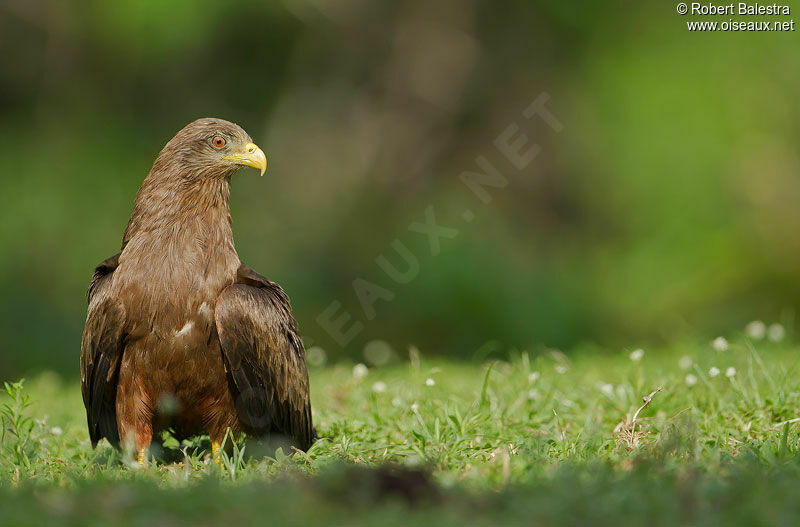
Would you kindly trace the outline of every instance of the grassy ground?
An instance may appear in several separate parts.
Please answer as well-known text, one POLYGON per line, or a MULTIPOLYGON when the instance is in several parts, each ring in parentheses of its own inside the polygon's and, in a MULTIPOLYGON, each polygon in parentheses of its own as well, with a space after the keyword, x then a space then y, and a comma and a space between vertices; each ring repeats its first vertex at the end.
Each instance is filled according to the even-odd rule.
POLYGON ((667 350, 577 353, 570 358, 553 351, 535 357, 513 352, 508 360, 475 364, 430 361, 412 351, 410 358, 367 369, 349 364, 312 368, 313 407, 321 438, 307 454, 279 451, 267 457, 247 457, 251 445, 233 452, 224 471, 208 460, 207 441, 197 440, 182 445, 166 442, 175 461, 138 469, 104 443, 95 452, 89 447, 78 383, 45 373, 4 395, 0 496, 0 516, 5 524, 105 524, 110 518, 126 524, 247 524, 257 519, 267 524, 452 524, 456 525, 555 524, 783 524, 800 521, 798 434, 800 419, 800 384, 797 380, 797 349, 790 346, 740 338, 721 351, 724 343, 677 346, 667 350), (647 394, 653 398, 632 420, 647 394))

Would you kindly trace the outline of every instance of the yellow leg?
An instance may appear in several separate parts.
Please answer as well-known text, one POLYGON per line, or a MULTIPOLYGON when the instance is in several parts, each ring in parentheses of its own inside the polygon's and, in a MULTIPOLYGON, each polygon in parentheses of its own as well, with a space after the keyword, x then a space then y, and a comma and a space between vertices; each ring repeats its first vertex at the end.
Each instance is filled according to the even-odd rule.
POLYGON ((221 443, 217 441, 212 441, 212 458, 220 467, 224 467, 223 466, 222 460, 220 455, 221 447, 221 443))
POLYGON ((144 448, 138 451, 137 458, 138 463, 141 467, 145 467, 147 463, 147 450, 148 449, 144 448))

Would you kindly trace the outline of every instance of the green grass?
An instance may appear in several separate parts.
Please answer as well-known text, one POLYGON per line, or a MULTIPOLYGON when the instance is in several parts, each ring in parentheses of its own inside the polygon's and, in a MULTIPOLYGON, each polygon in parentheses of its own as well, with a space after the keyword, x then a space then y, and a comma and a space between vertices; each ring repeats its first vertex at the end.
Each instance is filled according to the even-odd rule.
POLYGON ((451 524, 456 525, 561 524, 785 524, 800 521, 800 503, 795 497, 800 483, 798 349, 791 346, 740 339, 723 352, 705 344, 646 351, 640 361, 631 360, 628 350, 616 353, 578 352, 570 358, 555 352, 539 354, 511 353, 508 360, 474 364, 428 360, 415 353, 357 376, 351 363, 311 369, 315 421, 322 438, 305 454, 281 450, 266 456, 247 456, 254 445, 243 444, 227 458, 225 471, 209 461, 206 440, 167 444, 175 461, 139 469, 105 443, 93 451, 89 445, 77 381, 45 373, 24 383, 22 390, 10 385, 4 397, 0 495, 1 524, 103 524, 111 519, 126 524, 247 524, 257 519, 268 524, 451 524), (630 422, 642 398, 661 387, 640 413, 633 433, 630 422), (689 387, 686 376, 693 375, 697 382, 689 387), (710 376, 711 367, 719 367, 720 375, 710 376))

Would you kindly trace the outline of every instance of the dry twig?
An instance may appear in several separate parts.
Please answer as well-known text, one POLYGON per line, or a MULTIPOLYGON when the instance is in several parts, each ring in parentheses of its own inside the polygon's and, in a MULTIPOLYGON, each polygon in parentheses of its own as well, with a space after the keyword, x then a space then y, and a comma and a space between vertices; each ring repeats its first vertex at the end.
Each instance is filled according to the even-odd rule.
POLYGON ((616 427, 615 431, 618 435, 618 441, 620 440, 626 444, 629 449, 632 449, 638 446, 639 440, 645 435, 644 432, 636 432, 637 419, 640 413, 652 400, 655 395, 663 389, 660 385, 653 391, 650 394, 643 397, 643 403, 634 413, 631 419, 630 423, 621 423, 616 427))

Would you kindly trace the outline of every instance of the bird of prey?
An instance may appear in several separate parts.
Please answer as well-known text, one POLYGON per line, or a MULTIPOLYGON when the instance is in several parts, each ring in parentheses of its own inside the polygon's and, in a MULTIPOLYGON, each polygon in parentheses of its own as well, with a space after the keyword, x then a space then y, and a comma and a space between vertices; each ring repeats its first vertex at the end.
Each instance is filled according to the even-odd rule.
POLYGON ((238 125, 221 119, 205 118, 194 121, 178 132, 162 149, 136 195, 133 212, 123 236, 121 252, 97 265, 88 289, 88 312, 81 344, 81 384, 92 446, 104 437, 114 446, 134 449, 139 463, 145 465, 151 441, 160 431, 171 427, 180 438, 209 433, 215 460, 228 430, 261 438, 280 436, 306 451, 314 440, 304 348, 286 295, 279 285, 261 276, 240 261, 234 246, 229 205, 229 184, 234 173, 244 165, 266 171, 266 155, 238 125))

